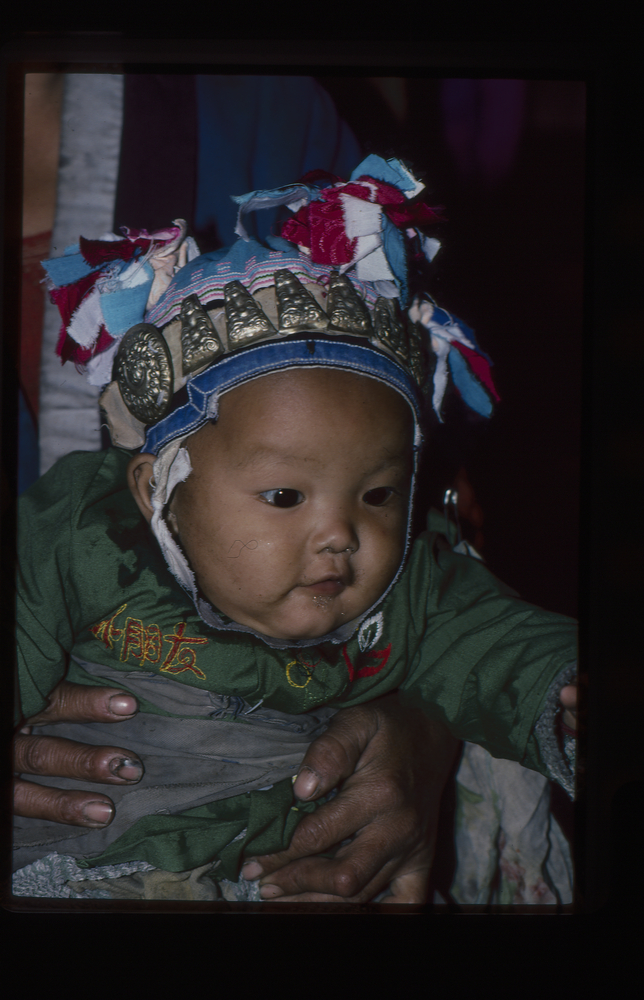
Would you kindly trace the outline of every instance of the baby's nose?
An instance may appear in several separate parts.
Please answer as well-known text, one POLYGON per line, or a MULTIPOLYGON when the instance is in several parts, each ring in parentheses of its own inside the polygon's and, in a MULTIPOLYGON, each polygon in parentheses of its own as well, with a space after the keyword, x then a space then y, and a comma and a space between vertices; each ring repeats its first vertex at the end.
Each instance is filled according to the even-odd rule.
POLYGON ((347 553, 352 554, 359 548, 359 541, 352 520, 342 513, 336 512, 325 519, 323 523, 318 525, 318 529, 316 533, 316 549, 321 552, 328 551, 334 554, 347 553))

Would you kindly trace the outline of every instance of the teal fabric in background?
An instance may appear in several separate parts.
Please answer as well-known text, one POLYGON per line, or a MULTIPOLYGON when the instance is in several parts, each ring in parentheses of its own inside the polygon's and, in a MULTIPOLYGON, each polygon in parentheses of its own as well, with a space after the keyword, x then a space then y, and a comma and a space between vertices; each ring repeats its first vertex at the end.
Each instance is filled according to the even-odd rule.
MULTIPOLYGON (((362 156, 360 146, 348 126, 339 118, 331 98, 311 77, 265 76, 197 76, 197 94, 199 141, 197 172, 197 192, 194 224, 197 231, 215 226, 220 239, 225 245, 233 241, 238 208, 229 196, 276 187, 296 180, 308 171, 321 168, 346 178, 362 156)), ((284 208, 251 214, 246 224, 249 234, 263 240, 269 235, 278 235, 277 222, 291 216, 284 208)))

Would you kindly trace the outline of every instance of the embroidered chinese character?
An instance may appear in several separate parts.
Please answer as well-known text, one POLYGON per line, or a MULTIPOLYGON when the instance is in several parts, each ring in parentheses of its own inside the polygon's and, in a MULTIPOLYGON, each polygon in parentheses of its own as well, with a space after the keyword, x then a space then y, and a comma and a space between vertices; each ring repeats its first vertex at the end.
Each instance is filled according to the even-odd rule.
POLYGON ((171 643, 171 647, 160 669, 164 673, 177 674, 189 670, 201 679, 205 679, 205 674, 196 665, 196 653, 192 646, 206 644, 208 639, 185 636, 186 622, 181 622, 177 624, 175 633, 164 635, 163 640, 171 643))
POLYGON ((127 605, 126 603, 117 610, 111 618, 104 620, 91 627, 90 630, 98 640, 102 642, 107 649, 113 649, 113 642, 121 637, 123 630, 116 627, 114 623, 116 618, 126 609, 127 605))
POLYGON ((161 631, 158 625, 154 623, 145 628, 141 620, 128 617, 126 621, 124 638, 120 656, 121 662, 126 662, 130 655, 140 660, 142 666, 146 662, 157 663, 161 657, 161 631))

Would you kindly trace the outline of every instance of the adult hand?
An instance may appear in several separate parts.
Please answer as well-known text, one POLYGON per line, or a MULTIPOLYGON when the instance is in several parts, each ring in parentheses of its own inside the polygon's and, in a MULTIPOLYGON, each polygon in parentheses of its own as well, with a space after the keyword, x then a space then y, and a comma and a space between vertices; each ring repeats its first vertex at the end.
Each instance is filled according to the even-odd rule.
MULTIPOLYGON (((78 780, 111 784, 135 784, 143 775, 143 765, 137 756, 122 748, 114 746, 91 746, 61 738, 31 735, 31 725, 61 722, 89 722, 116 723, 133 717, 138 711, 137 698, 116 688, 90 687, 63 681, 50 694, 48 707, 37 715, 29 719, 16 737, 14 744, 14 771, 19 775, 25 774, 73 778, 78 780)), ((14 784, 14 810, 17 815, 88 827, 103 827, 111 823, 114 816, 114 805, 108 796, 79 790, 61 790, 37 784, 17 777, 14 784)))
POLYGON ((560 703, 564 709, 563 718, 564 724, 576 731, 577 727, 577 683, 565 686, 560 693, 560 703))
POLYGON ((315 800, 343 782, 338 795, 311 814, 304 814, 287 850, 247 861, 241 874, 249 880, 259 878, 262 898, 283 901, 368 902, 388 887, 388 895, 380 901, 388 903, 424 903, 434 854, 441 795, 459 745, 440 722, 431 722, 417 709, 402 708, 395 694, 376 701, 337 712, 325 733, 310 745, 293 788, 297 797, 306 802, 315 800), (314 856, 355 834, 354 839, 340 848, 332 859, 314 856))
MULTIPOLYGON (((427 720, 419 710, 402 709, 395 694, 372 703, 338 711, 327 731, 309 746, 293 790, 303 801, 313 801, 345 781, 337 796, 310 815, 304 815, 287 850, 244 865, 243 874, 248 878, 261 878, 263 897, 283 900, 366 902, 388 887, 386 902, 424 903, 433 858, 441 793, 459 745, 441 724, 427 720), (334 859, 319 858, 319 853, 354 835, 352 842, 339 849, 334 859)), ((60 738, 30 736, 30 725, 47 722, 118 722, 135 715, 138 708, 134 696, 114 688, 87 687, 63 682, 51 693, 49 708, 31 719, 15 740, 15 771, 20 774, 62 776, 107 784, 136 783, 144 771, 140 760, 124 748, 88 746, 60 738)), ((14 800, 16 814, 82 826, 106 826, 113 820, 114 806, 109 798, 92 792, 58 790, 17 779, 14 800)))

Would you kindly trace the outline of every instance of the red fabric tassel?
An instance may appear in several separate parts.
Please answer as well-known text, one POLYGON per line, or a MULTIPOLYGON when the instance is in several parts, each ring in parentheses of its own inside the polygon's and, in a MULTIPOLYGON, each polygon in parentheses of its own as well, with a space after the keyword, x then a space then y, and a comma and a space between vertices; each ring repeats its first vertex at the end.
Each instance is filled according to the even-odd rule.
POLYGON ((395 187, 370 177, 363 175, 357 180, 366 182, 370 185, 374 185, 377 190, 376 197, 373 198, 370 191, 364 187, 355 183, 346 185, 344 189, 347 193, 357 197, 364 197, 368 200, 372 200, 382 205, 389 205, 402 204, 407 201, 405 195, 395 187), (348 189, 356 187, 366 193, 363 195, 357 194, 352 190, 348 189))
POLYGON ((325 202, 314 202, 309 207, 311 260, 316 263, 339 265, 349 263, 353 260, 357 243, 356 239, 350 239, 346 236, 344 217, 339 200, 325 202))
POLYGON ((61 329, 57 346, 55 351, 61 358, 61 365, 70 360, 79 368, 87 363, 94 356, 103 352, 114 342, 114 338, 110 335, 105 326, 101 325, 98 337, 93 346, 89 348, 82 347, 67 334, 64 325, 61 329))
POLYGON ((400 206, 384 205, 383 210, 389 219, 399 228, 414 228, 426 225, 435 224, 446 220, 441 216, 439 209, 433 209, 423 203, 416 203, 400 206))
MULTIPOLYGON (((349 264, 354 259, 357 241, 346 236, 345 223, 341 200, 344 195, 379 204, 392 222, 399 228, 409 228, 444 221, 438 209, 432 209, 422 203, 409 204, 403 193, 394 187, 365 175, 357 181, 345 183, 338 187, 330 187, 322 191, 321 199, 301 207, 295 215, 282 226, 281 236, 299 246, 310 249, 312 262, 335 265, 349 264)), ((302 181, 311 181, 334 176, 322 171, 313 171, 303 177, 302 181)))
POLYGON ((301 246, 310 248, 311 260, 315 263, 339 265, 352 262, 357 240, 348 238, 345 231, 343 211, 337 194, 329 200, 314 202, 302 207, 293 218, 287 221, 282 228, 281 236, 301 246))
POLYGON ((486 359, 476 352, 454 339, 450 346, 457 348, 459 352, 463 355, 472 370, 479 380, 490 392, 496 401, 500 401, 500 397, 493 383, 491 375, 490 366, 486 359))
POLYGON ((126 239, 115 241, 89 240, 80 237, 79 245, 81 254, 85 261, 92 267, 116 260, 130 261, 139 248, 146 254, 154 240, 141 238, 133 240, 126 239))
POLYGON ((281 236, 297 245, 310 248, 311 244, 309 224, 309 206, 302 206, 295 215, 284 224, 281 229, 281 236))
POLYGON ((73 284, 51 289, 50 294, 51 301, 57 305, 65 328, 68 326, 73 314, 89 291, 98 279, 100 272, 96 271, 82 278, 73 284))

